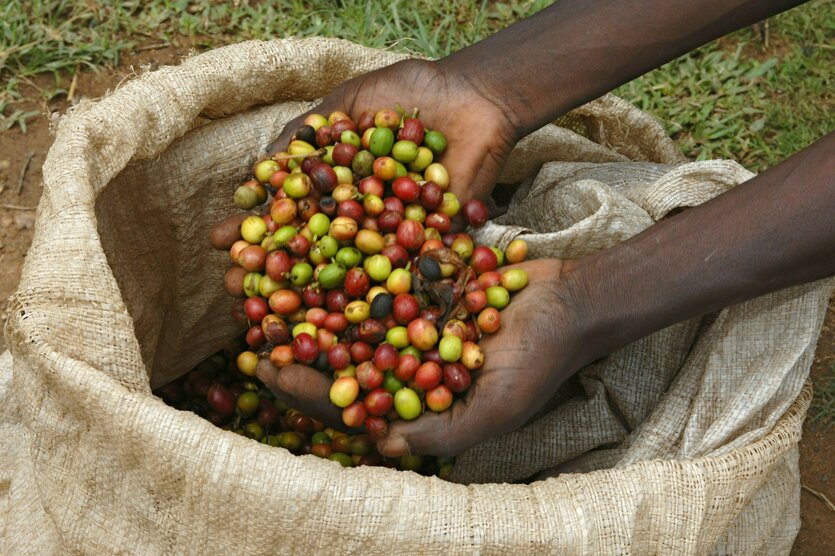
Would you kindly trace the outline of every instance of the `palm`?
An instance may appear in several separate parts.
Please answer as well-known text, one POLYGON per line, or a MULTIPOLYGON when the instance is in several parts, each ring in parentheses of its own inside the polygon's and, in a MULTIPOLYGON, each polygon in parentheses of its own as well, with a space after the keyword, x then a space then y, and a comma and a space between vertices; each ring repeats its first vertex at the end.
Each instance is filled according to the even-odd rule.
POLYGON ((497 333, 483 338, 480 344, 485 354, 485 368, 474 372, 473 385, 464 398, 454 403, 450 411, 438 414, 426 413, 414 422, 395 422, 390 437, 381 443, 380 450, 392 456, 407 452, 443 455, 454 454, 490 437, 518 428, 539 410, 573 371, 572 358, 575 351, 568 324, 571 320, 560 294, 559 277, 563 264, 559 261, 551 259, 534 261, 520 265, 528 271, 531 281, 527 288, 515 296, 509 306, 503 311, 501 328, 497 333))
MULTIPOLYGON (((326 114, 334 110, 344 110, 357 120, 363 111, 394 107, 398 104, 408 111, 418 107, 421 119, 428 128, 442 131, 447 138, 448 146, 441 159, 450 174, 450 189, 463 200, 475 197, 484 198, 488 196, 513 145, 514 133, 507 117, 500 108, 480 95, 473 87, 459 77, 442 72, 433 62, 407 60, 348 81, 329 94, 314 111, 326 114)), ((288 124, 271 149, 284 148, 304 117, 304 115, 288 124)))

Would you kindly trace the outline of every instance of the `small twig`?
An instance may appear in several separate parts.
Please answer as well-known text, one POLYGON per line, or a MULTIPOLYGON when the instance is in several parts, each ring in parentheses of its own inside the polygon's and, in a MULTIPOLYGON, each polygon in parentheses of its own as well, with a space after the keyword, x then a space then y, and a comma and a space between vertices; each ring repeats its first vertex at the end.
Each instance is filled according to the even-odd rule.
POLYGON ((162 42, 164 43, 157 43, 141 46, 134 49, 136 53, 137 52, 152 50, 161 49, 169 46, 169 43, 162 42))
POLYGON ((77 85, 79 68, 77 65, 75 71, 73 75, 67 96, 67 103, 71 103, 74 97, 75 92, 77 85))
POLYGON ((26 174, 30 165, 31 161, 36 154, 33 152, 29 152, 25 163, 20 174, 19 179, 18 186, 16 192, 17 196, 21 194, 24 184, 26 174))
POLYGON ((33 207, 17 205, 7 204, 0 204, 0 208, 11 210, 32 211, 37 210, 37 207, 33 207))
POLYGON ((815 490, 805 485, 801 485, 803 489, 805 489, 824 502, 827 507, 832 511, 835 512, 835 504, 823 493, 815 490))

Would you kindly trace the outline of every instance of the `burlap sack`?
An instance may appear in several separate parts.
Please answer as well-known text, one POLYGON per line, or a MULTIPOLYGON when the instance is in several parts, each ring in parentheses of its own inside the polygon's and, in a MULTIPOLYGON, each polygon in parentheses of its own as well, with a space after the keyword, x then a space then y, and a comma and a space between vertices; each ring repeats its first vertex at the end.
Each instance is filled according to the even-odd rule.
MULTIPOLYGON (((150 390, 189 369, 235 333, 221 281, 228 259, 207 244, 210 225, 233 211, 231 192, 283 124, 343 80, 402 58, 335 40, 247 42, 214 51, 133 79, 99 102, 80 105, 58 123, 56 140, 44 165, 44 187, 34 239, 5 330, 10 351, 0 357, 0 514, 4 552, 12 554, 83 553, 416 553, 787 553, 799 526, 798 439, 811 391, 804 384, 831 284, 827 282, 795 288, 729 308, 707 320, 678 324, 633 344, 584 370, 561 391, 547 412, 529 426, 462 454, 454 474, 459 484, 378 468, 347 469, 312 456, 298 457, 218 429, 194 415, 165 406, 150 390), (522 480, 556 466, 569 473, 530 484, 497 484, 522 480)), ((505 216, 479 233, 482 239, 503 244, 523 233, 537 256, 578 256, 609 246, 646 228, 673 208, 695 205, 752 176, 734 162, 686 163, 652 118, 608 95, 522 141, 508 164, 505 180, 528 180, 505 216)))

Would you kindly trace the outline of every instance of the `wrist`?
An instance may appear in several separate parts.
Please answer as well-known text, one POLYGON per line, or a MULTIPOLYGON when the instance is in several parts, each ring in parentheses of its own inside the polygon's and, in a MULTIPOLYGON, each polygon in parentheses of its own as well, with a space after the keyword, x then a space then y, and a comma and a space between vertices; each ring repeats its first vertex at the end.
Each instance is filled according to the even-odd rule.
POLYGON ((578 259, 564 261, 558 282, 563 302, 571 307, 570 314, 574 314, 574 324, 578 338, 578 345, 575 365, 579 368, 607 355, 630 341, 626 334, 629 330, 621 324, 633 320, 624 314, 629 311, 628 304, 621 301, 627 288, 626 283, 628 277, 620 275, 619 269, 623 268, 619 261, 620 254, 614 247, 601 252, 578 259))

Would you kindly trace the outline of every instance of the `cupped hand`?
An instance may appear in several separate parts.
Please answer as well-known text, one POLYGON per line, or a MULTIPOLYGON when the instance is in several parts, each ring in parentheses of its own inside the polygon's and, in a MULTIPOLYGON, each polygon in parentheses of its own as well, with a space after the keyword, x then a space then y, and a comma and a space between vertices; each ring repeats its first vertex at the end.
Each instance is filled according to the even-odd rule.
POLYGON ((495 334, 485 335, 480 342, 485 358, 484 367, 472 372, 472 385, 463 398, 456 400, 448 411, 437 413, 426 412, 413 421, 396 421, 390 426, 389 435, 377 444, 381 454, 394 457, 406 454, 456 455, 485 440, 520 428, 551 398, 561 384, 583 365, 581 329, 571 289, 564 278, 570 263, 554 259, 540 259, 505 268, 525 268, 530 278, 528 286, 512 298, 511 302, 501 313, 501 327, 495 334))
POLYGON ((504 109, 480 93, 479 86, 441 63, 410 59, 383 68, 352 79, 338 86, 313 110, 289 122, 280 135, 267 149, 271 153, 285 149, 308 113, 319 113, 326 116, 334 110, 344 111, 356 120, 365 110, 375 111, 386 108, 392 109, 398 104, 408 112, 415 108, 419 108, 419 117, 427 129, 437 129, 445 135, 448 145, 440 160, 447 169, 450 176, 450 188, 463 202, 472 198, 486 199, 498 178, 500 171, 516 141, 516 133, 504 109))
MULTIPOLYGON (((561 280, 568 263, 554 259, 544 259, 524 263, 507 268, 524 268, 529 274, 531 283, 514 297, 508 307, 501 312, 501 327, 497 333, 483 336, 480 344, 485 356, 485 367, 473 372, 472 385, 464 397, 455 401, 449 410, 439 413, 426 412, 413 421, 395 421, 390 425, 389 434, 377 443, 381 454, 393 457, 408 454, 454 455, 490 438, 519 428, 549 400, 563 382, 581 367, 581 335, 573 300, 561 280)), ((340 410, 329 403, 330 378, 310 367, 294 365, 278 369, 267 361, 261 361, 256 375, 285 402, 334 426, 341 427, 340 410)))

